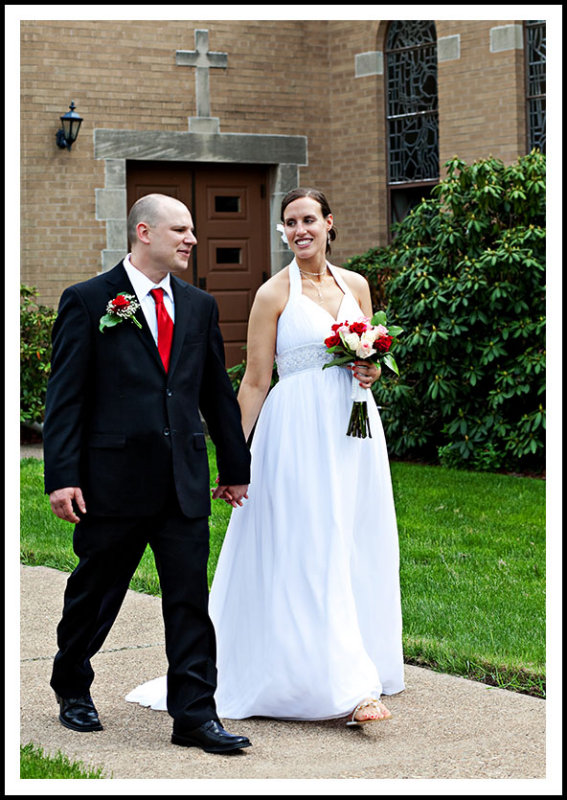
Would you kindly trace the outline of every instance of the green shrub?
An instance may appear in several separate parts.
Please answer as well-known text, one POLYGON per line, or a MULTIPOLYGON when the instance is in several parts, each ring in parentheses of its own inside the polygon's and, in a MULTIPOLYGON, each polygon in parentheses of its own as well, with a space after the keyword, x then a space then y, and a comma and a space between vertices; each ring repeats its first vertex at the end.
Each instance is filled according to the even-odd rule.
POLYGON ((362 274, 368 281, 370 286, 372 305, 375 310, 384 308, 386 304, 386 285, 392 274, 390 259, 390 255, 387 248, 371 248, 365 253, 351 258, 342 266, 362 274))
POLYGON ((51 331, 57 312, 48 307, 36 303, 35 298, 38 293, 34 288, 21 284, 20 290, 20 422, 29 423, 43 423, 45 411, 45 399, 47 383, 50 368, 51 346, 51 331))
POLYGON ((493 157, 469 165, 456 157, 446 164, 447 176, 396 228, 394 243, 372 255, 375 270, 391 269, 392 278, 385 284, 388 323, 403 326, 404 332, 395 350, 401 378, 386 373, 373 389, 382 414, 390 451, 398 457, 416 457, 449 465, 480 469, 541 468, 544 462, 545 383, 545 156, 534 150, 509 167, 493 157))
MULTIPOLYGON (((228 368, 227 371, 231 380, 232 386, 235 393, 238 393, 240 385, 245 373, 246 367, 246 359, 244 358, 240 363, 228 368)), ((275 360, 272 370, 272 376, 270 385, 270 389, 278 382, 278 376, 276 363, 275 360)), ((246 345, 241 349, 246 350, 246 345)))
MULTIPOLYGON (((245 371, 246 365, 246 360, 244 356, 240 363, 226 369, 231 381, 233 389, 237 393, 245 371)), ((246 350, 246 346, 241 349, 246 350)))

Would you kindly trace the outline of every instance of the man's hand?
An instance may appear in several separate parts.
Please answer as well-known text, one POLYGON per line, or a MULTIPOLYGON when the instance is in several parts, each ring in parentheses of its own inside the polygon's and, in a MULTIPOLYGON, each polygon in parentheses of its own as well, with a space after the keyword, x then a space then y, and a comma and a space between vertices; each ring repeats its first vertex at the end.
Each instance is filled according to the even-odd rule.
POLYGON ((234 507, 243 505, 242 499, 247 499, 248 484, 244 485, 220 485, 212 491, 212 499, 224 499, 226 502, 234 507))
POLYGON ((68 487, 56 490, 49 495, 52 512, 61 519, 73 523, 78 523, 80 519, 75 512, 73 508, 73 501, 75 501, 76 505, 82 514, 86 514, 86 507, 82 492, 79 487, 68 487))

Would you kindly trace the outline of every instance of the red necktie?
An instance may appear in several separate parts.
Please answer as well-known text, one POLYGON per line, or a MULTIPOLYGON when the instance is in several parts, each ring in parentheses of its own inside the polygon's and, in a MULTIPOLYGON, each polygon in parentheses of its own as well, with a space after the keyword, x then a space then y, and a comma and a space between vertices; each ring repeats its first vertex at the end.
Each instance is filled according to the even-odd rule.
POLYGON ((173 322, 165 307, 163 300, 164 289, 151 289, 151 293, 155 301, 158 332, 158 350, 160 354, 166 373, 168 370, 171 346, 173 334, 173 322))

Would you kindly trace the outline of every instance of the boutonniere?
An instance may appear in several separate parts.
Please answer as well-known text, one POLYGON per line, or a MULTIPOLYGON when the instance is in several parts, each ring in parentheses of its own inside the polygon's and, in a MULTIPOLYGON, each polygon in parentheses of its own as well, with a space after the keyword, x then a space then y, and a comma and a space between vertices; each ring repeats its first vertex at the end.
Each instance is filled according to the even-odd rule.
POLYGON ((112 327, 129 318, 140 329, 143 327, 134 315, 140 306, 135 296, 122 292, 113 299, 108 302, 106 309, 106 314, 100 318, 99 329, 103 334, 106 327, 112 327))

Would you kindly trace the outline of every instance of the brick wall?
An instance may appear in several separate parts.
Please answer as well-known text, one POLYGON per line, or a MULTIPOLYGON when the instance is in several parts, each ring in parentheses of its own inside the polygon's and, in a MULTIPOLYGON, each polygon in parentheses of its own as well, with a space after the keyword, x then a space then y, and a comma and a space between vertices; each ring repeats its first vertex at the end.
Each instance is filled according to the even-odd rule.
POLYGON ((438 74, 440 130, 440 165, 456 154, 469 163, 493 155, 509 165, 525 152, 525 102, 523 50, 515 49, 494 52, 490 50, 491 29, 514 25, 509 21, 443 21, 437 23, 438 37, 460 36, 460 58, 439 63, 438 74))
MULTIPOLYGON (((355 77, 356 54, 383 50, 387 23, 375 20, 179 21, 110 20, 58 21, 30 20, 21 22, 21 112, 23 131, 21 146, 21 281, 38 286, 41 301, 55 306, 64 287, 101 271, 101 251, 106 247, 106 226, 95 215, 95 190, 105 186, 105 163, 94 158, 93 131, 102 128, 137 130, 187 131, 188 117, 195 116, 195 69, 175 65, 176 49, 194 50, 196 28, 209 29, 209 50, 228 53, 228 69, 210 69, 211 114, 220 118, 221 132, 307 135, 309 164, 300 171, 300 183, 319 186, 328 196, 340 234, 332 251, 335 264, 387 240, 387 209, 384 75, 355 77), (54 135, 72 99, 84 121, 77 142, 70 151, 57 148, 54 135)), ((516 49, 490 53, 490 28, 514 23, 486 21, 438 21, 437 37, 460 36, 460 59, 439 62, 440 163, 456 154, 468 162, 491 154, 511 163, 524 149, 523 51, 516 49)))

